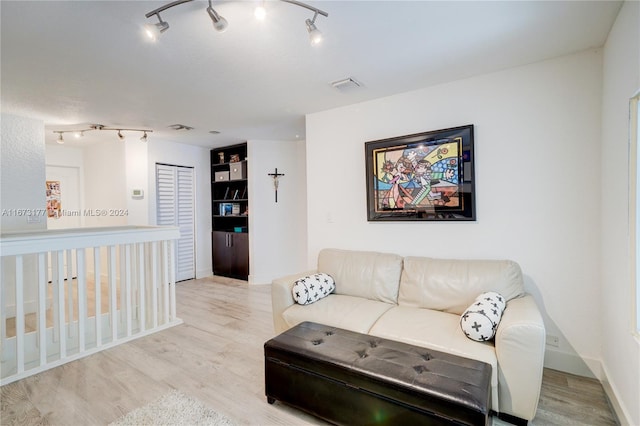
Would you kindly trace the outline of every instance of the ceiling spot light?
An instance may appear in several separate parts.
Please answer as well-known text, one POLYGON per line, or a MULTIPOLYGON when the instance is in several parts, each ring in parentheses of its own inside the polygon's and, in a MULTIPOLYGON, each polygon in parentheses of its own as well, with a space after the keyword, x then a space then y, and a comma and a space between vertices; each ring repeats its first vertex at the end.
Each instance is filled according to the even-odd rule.
POLYGON ((310 41, 312 45, 316 45, 322 42, 323 37, 321 32, 317 28, 315 24, 315 20, 318 14, 317 11, 312 19, 307 19, 305 22, 307 27, 307 31, 309 32, 310 41))
POLYGON ((125 138, 125 136, 121 133, 121 129, 120 131, 119 129, 117 135, 120 140, 124 140, 125 138))
POLYGON ((60 144, 64 144, 65 140, 64 142, 63 133, 61 132, 59 132, 59 135, 57 139, 57 143, 60 144))
POLYGON ((218 14, 212 7, 211 0, 209 0, 209 7, 206 9, 213 23, 214 29, 219 32, 223 32, 228 28, 228 23, 226 19, 218 14))
POLYGON ((143 142, 147 142, 148 138, 146 130, 143 134, 143 136, 139 139, 143 142))
POLYGON ((264 20, 266 16, 266 10, 264 0, 262 0, 256 7, 254 11, 254 16, 259 20, 264 20))
MULTIPOLYGON (((154 14, 158 17, 160 23, 152 24, 145 24, 145 32, 148 37, 153 41, 157 40, 162 33, 169 29, 169 25, 167 22, 163 21, 159 14, 159 13, 154 14)), ((148 17, 153 15, 149 15, 148 17)))
POLYGON ((75 132, 74 135, 76 139, 78 139, 84 136, 84 131, 78 131, 80 132, 75 132))

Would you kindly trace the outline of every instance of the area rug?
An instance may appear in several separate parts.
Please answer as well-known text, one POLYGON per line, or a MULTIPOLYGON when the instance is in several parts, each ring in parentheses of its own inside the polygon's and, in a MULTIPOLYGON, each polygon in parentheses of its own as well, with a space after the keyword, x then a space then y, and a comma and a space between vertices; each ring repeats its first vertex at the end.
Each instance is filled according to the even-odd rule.
POLYGON ((207 407, 200 401, 194 398, 188 396, 177 390, 172 390, 157 400, 134 410, 124 416, 109 424, 109 426, 150 426, 154 425, 189 426, 235 426, 231 420, 207 407))

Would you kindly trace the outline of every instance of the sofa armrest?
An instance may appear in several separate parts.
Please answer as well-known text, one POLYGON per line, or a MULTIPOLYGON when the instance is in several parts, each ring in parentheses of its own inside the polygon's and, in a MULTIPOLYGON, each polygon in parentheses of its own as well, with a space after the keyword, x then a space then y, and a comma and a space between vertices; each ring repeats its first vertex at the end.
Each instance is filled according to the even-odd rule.
POLYGON ((545 328, 541 314, 532 296, 526 295, 509 301, 502 317, 495 336, 495 348, 499 369, 498 373, 499 411, 513 415, 530 421, 535 416, 541 388, 545 347, 545 328))
POLYGON ((283 313, 287 308, 295 303, 292 293, 292 287, 297 280, 308 275, 316 273, 318 271, 313 270, 305 272, 274 279, 272 282, 271 292, 272 302, 272 312, 275 332, 279 334, 289 328, 282 316, 283 313))

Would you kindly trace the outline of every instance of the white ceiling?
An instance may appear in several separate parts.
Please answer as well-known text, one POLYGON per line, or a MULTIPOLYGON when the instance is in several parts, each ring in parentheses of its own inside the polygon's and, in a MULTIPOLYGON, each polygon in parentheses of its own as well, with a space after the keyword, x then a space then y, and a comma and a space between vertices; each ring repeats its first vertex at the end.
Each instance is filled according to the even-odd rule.
MULTIPOLYGON (((253 139, 295 140, 305 138, 304 115, 341 106, 602 46, 620 8, 621 1, 311 1, 307 3, 328 12, 329 17, 318 16, 316 24, 325 36, 321 46, 310 46, 304 20, 314 16, 309 10, 276 0, 267 1, 268 16, 263 23, 253 17, 253 1, 213 1, 213 7, 230 22, 225 33, 216 33, 205 10, 207 2, 197 0, 165 10, 161 15, 171 26, 155 44, 142 35, 142 25, 158 20, 144 15, 169 1, 5 1, 0 2, 1 26, 1 111, 41 119, 45 121, 47 143, 55 142, 54 129, 69 129, 92 122, 115 127, 154 129, 149 144, 156 138, 211 147, 253 139), (361 88, 343 91, 330 87, 329 82, 352 76, 363 84, 361 88), (167 126, 178 123, 194 127, 193 131, 174 131, 167 126), (221 131, 220 135, 210 135, 209 130, 221 131)), ((93 132, 81 139, 84 144, 104 138, 115 139, 115 132, 93 132)))

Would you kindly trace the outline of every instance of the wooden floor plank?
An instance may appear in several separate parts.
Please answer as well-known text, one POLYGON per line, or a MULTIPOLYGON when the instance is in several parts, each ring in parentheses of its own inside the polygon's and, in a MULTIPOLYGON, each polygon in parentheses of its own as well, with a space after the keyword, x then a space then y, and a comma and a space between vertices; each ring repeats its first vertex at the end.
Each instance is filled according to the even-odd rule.
MULTIPOLYGON (((271 308, 270 286, 251 286, 236 280, 209 278, 182 282, 177 285, 177 314, 185 323, 2 387, 0 391, 0 425, 48 424, 61 425, 104 425, 133 410, 157 399, 172 389, 177 389, 232 419, 239 425, 322 425, 322 421, 280 403, 269 405, 264 395, 264 372, 263 343, 274 336, 271 308)), ((545 369, 538 413, 532 424, 537 426, 556 425, 616 425, 615 418, 608 404, 601 385, 594 380, 545 369)))

